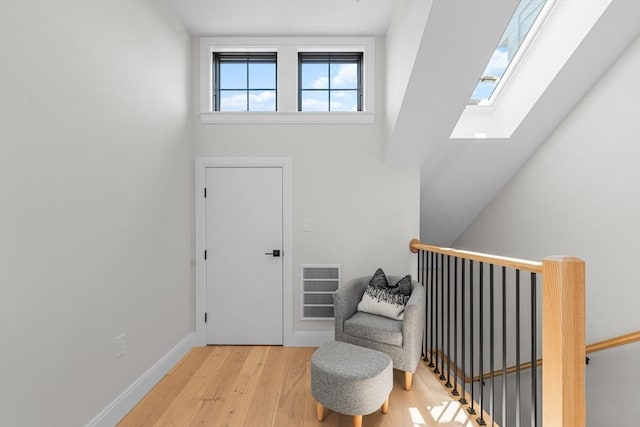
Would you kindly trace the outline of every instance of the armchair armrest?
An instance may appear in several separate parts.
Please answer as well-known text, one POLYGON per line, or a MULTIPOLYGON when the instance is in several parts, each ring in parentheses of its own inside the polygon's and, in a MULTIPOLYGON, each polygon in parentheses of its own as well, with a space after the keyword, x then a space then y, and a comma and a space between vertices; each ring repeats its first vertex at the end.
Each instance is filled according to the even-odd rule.
POLYGON ((422 344, 424 332, 424 326, 426 314, 426 296, 424 287, 417 282, 414 283, 411 296, 405 307, 403 325, 403 347, 411 349, 418 349, 418 355, 413 357, 419 358, 422 348, 422 344))
POLYGON ((356 313, 358 304, 361 300, 365 290, 371 278, 366 276, 353 279, 346 283, 337 290, 334 295, 334 318, 336 341, 344 332, 344 321, 348 319, 356 313))

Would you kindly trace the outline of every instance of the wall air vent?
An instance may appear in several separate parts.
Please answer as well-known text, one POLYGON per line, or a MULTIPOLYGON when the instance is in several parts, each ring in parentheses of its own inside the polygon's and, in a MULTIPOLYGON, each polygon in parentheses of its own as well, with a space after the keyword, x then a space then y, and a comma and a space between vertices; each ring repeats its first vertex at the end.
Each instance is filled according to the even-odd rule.
POLYGON ((315 265, 305 264, 301 266, 302 280, 302 303, 301 320, 333 320, 334 316, 333 294, 337 291, 340 283, 340 265, 315 265))

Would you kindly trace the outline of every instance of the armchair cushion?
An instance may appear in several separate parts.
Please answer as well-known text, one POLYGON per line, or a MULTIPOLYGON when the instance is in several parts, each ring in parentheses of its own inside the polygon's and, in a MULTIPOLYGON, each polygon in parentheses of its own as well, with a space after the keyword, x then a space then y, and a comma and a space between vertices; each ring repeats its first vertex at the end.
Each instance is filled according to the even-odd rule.
POLYGON ((403 343, 402 325, 402 321, 367 313, 362 312, 358 312, 344 322, 344 332, 351 336, 401 347, 403 343))
POLYGON ((395 283, 389 284, 384 272, 379 268, 372 277, 357 307, 358 311, 387 317, 392 319, 399 320, 403 320, 405 306, 411 295, 411 276, 407 275, 395 283))

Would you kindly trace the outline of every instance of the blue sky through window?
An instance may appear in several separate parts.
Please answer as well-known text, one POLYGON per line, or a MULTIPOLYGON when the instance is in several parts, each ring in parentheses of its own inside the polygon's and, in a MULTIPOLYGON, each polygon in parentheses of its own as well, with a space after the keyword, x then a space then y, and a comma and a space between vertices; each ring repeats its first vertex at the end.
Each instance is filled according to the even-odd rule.
MULTIPOLYGON (((236 60, 232 58, 225 58, 218 63, 218 110, 235 112, 244 111, 276 111, 276 64, 272 62, 250 61, 240 57, 236 60)), ((359 101, 359 59, 338 59, 332 59, 325 62, 303 62, 301 66, 300 85, 301 83, 300 111, 358 111, 359 101)))
POLYGON ((356 63, 323 63, 301 63, 301 111, 358 111, 358 67, 356 63))
POLYGON ((485 102, 490 98, 504 75, 511 62, 526 38, 532 26, 540 14, 547 0, 521 0, 512 17, 505 31, 493 53, 473 92, 469 103, 474 104, 485 102))
POLYGON ((301 79, 302 89, 328 89, 328 68, 326 63, 303 63, 302 68, 301 79))
POLYGON ((276 111, 276 62, 242 62, 224 61, 219 64, 219 111, 228 111, 232 112, 243 111, 276 111))

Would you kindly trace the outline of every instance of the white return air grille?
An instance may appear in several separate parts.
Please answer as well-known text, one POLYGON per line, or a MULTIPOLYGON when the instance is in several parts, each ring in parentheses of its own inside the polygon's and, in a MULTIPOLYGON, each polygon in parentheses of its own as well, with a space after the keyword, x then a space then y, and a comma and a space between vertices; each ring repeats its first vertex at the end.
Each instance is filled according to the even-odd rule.
POLYGON ((338 288, 340 283, 340 265, 302 265, 302 320, 333 320, 334 314, 333 295, 338 288))

